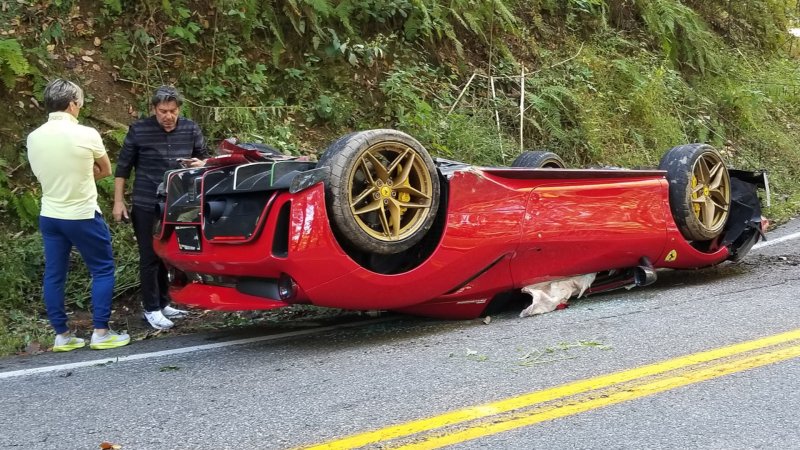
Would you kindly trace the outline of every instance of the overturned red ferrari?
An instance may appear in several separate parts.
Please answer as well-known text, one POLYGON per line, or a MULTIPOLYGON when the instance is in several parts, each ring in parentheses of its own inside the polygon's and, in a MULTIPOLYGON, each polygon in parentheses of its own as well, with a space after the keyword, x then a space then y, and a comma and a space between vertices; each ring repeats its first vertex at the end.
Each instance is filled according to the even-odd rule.
POLYGON ((479 316, 497 295, 537 283, 596 272, 589 293, 655 282, 657 268, 697 268, 742 258, 762 236, 762 218, 757 188, 766 188, 766 173, 728 169, 714 147, 700 143, 671 148, 662 158, 658 170, 596 169, 568 169, 555 153, 538 151, 523 152, 510 167, 482 167, 431 157, 419 142, 403 132, 383 129, 351 133, 332 143, 316 163, 285 156, 258 144, 229 145, 232 153, 208 160, 205 167, 168 172, 159 191, 161 220, 155 225, 155 249, 168 266, 171 297, 177 302, 209 309, 238 310, 270 309, 299 303, 359 310, 390 310, 443 318, 471 318, 479 316))

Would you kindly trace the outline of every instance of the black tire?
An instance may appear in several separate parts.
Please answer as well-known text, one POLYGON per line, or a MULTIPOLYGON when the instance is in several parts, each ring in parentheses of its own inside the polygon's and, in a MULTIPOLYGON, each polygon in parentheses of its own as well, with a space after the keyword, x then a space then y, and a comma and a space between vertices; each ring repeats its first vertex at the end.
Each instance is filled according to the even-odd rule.
POLYGON ((731 200, 731 186, 728 171, 719 152, 709 145, 703 144, 688 144, 672 148, 661 159, 659 169, 667 171, 667 179, 669 183, 669 199, 672 215, 680 231, 688 241, 705 241, 714 239, 722 233, 729 215, 731 200))
POLYGON ((412 247, 421 241, 434 222, 440 199, 440 188, 438 174, 432 158, 423 146, 412 137, 399 131, 388 129, 376 129, 346 135, 331 144, 321 157, 318 165, 330 167, 329 178, 325 184, 327 208, 338 239, 343 240, 342 244, 346 249, 350 246, 371 253, 385 255, 400 253, 412 247))
POLYGON ((547 151, 525 151, 515 159, 511 167, 544 168, 566 168, 566 165, 562 159, 555 153, 547 151))

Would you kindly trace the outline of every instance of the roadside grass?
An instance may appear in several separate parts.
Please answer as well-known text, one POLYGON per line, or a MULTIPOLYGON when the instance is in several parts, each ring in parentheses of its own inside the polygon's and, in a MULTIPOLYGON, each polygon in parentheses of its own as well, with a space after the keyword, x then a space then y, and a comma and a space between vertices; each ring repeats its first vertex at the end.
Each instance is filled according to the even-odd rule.
MULTIPOLYGON (((233 332, 251 329, 295 329, 340 320, 347 317, 364 315, 363 313, 304 305, 295 305, 278 309, 258 311, 218 311, 189 308, 187 317, 175 320, 175 327, 169 330, 155 330, 142 319, 142 309, 138 297, 134 295, 116 299, 113 304, 110 325, 112 329, 129 333, 133 345, 139 341, 164 338, 189 334, 226 331, 233 332)), ((32 308, 31 314, 20 318, 21 310, 14 310, 8 323, 5 316, 0 316, 0 357, 18 354, 33 355, 48 351, 53 345, 54 335, 42 308, 32 308)), ((73 306, 67 308, 70 320, 69 325, 79 338, 90 339, 92 331, 92 311, 73 306)))

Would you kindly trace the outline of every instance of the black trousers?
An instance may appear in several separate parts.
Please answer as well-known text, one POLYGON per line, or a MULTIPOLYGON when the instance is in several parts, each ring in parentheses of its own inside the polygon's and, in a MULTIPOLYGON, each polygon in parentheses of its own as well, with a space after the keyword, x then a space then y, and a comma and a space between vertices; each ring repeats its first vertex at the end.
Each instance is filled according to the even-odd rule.
POLYGON ((150 312, 159 310, 169 305, 167 273, 165 266, 153 249, 153 239, 152 230, 156 218, 154 208, 134 205, 131 212, 131 217, 139 251, 140 284, 142 301, 144 310, 150 312))

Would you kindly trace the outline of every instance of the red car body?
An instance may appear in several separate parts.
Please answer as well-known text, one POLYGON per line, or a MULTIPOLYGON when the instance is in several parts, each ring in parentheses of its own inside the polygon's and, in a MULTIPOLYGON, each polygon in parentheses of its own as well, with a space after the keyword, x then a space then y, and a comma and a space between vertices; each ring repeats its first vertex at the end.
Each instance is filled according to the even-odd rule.
POLYGON ((305 176, 315 172, 314 164, 287 161, 251 163, 246 151, 209 161, 206 168, 172 171, 165 176, 163 219, 156 228, 155 249, 170 269, 170 296, 177 302, 206 309, 255 310, 303 304, 358 310, 392 310, 435 317, 457 319, 478 317, 497 294, 540 282, 589 273, 602 273, 592 291, 649 283, 638 278, 637 267, 653 275, 656 268, 697 268, 725 261, 744 245, 746 251, 758 238, 757 233, 738 239, 739 244, 714 242, 697 245, 684 238, 673 220, 664 170, 486 168, 440 160, 435 163, 443 186, 439 215, 427 248, 410 268, 387 272, 368 267, 344 249, 329 220, 323 176, 305 176), (254 223, 252 230, 228 237, 211 231, 205 218, 213 207, 202 199, 212 194, 213 184, 236 176, 236 168, 253 173, 271 171, 275 165, 289 163, 298 167, 291 179, 297 185, 259 191, 263 201, 252 213, 241 216, 254 223), (195 212, 190 221, 169 211, 180 211, 178 198, 194 197, 195 212))

